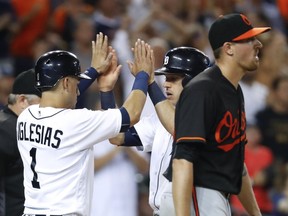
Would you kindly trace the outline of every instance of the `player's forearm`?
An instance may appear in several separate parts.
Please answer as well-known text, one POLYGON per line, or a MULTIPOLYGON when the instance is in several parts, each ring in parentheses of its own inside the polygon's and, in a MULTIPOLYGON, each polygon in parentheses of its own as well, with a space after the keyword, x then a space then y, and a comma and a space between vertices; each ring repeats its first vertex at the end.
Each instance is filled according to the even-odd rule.
POLYGON ((151 99, 155 107, 158 117, 160 120, 162 124, 168 132, 172 135, 174 134, 174 125, 175 107, 167 100, 162 91, 159 87, 155 81, 153 81, 148 87, 148 92, 151 99))
POLYGON ((165 129, 172 135, 174 135, 174 124, 175 108, 168 100, 164 100, 164 101, 159 102, 155 107, 158 117, 160 120, 165 129))
POLYGON ((132 88, 132 92, 129 95, 126 101, 124 102, 123 107, 125 108, 129 115, 130 119, 130 126, 132 126, 137 123, 140 119, 141 113, 143 109, 146 99, 147 92, 148 88, 148 82, 149 76, 146 72, 142 71, 136 75, 134 83, 132 88))
MULTIPOLYGON (((244 174, 242 177, 242 185, 240 193, 238 196, 239 199, 241 203, 250 216, 261 216, 261 213, 257 203, 255 197, 249 175, 247 172, 245 176, 244 174)), ((246 169, 246 166, 245 167, 246 169)))
POLYGON ((192 191, 193 179, 192 175, 193 171, 193 164, 190 162, 184 159, 173 159, 173 171, 172 182, 173 200, 175 208, 176 214, 178 216, 190 216, 191 209, 190 208, 192 200, 192 191))
POLYGON ((141 113, 143 109, 146 99, 146 95, 140 90, 134 90, 133 93, 132 91, 123 105, 127 111, 129 115, 130 119, 130 126, 132 126, 137 123, 140 119, 141 113))

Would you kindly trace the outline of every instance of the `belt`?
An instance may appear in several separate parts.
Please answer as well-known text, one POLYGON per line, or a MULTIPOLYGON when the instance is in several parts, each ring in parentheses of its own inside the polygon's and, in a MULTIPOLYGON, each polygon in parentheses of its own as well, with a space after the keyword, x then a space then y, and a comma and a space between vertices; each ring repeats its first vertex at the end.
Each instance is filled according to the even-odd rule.
POLYGON ((221 194, 227 199, 229 199, 231 195, 230 193, 226 192, 222 192, 220 191, 221 194))

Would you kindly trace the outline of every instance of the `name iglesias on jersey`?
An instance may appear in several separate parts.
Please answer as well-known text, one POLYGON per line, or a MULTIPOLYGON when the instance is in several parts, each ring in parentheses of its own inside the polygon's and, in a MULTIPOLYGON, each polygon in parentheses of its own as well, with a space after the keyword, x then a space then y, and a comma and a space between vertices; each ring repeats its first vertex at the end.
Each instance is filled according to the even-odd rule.
POLYGON ((33 124, 27 125, 27 122, 19 122, 18 127, 18 135, 17 139, 20 140, 34 142, 54 148, 59 148, 61 141, 61 136, 63 135, 63 131, 49 127, 42 125, 37 124, 33 124))

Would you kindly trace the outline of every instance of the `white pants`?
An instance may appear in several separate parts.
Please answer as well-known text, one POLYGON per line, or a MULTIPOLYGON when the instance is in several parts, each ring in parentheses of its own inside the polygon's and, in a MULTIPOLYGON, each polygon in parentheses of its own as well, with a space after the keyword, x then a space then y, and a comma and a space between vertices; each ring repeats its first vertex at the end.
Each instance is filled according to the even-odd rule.
MULTIPOLYGON (((224 197, 219 191, 214 190, 200 187, 196 187, 196 193, 198 205, 200 216, 231 216, 231 211, 230 207, 229 200, 224 197)), ((169 183, 169 184, 165 190, 161 199, 160 212, 160 216, 176 216, 176 215, 173 202, 172 189, 172 183, 169 183)), ((195 209, 193 204, 191 204, 191 216, 196 216, 195 209)))

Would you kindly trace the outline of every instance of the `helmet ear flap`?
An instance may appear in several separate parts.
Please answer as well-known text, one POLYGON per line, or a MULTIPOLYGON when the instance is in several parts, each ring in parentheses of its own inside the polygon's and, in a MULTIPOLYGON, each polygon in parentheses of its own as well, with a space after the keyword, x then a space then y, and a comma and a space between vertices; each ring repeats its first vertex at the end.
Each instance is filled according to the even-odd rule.
POLYGON ((182 83, 183 89, 185 86, 193 77, 187 74, 185 74, 184 79, 183 77, 182 83))

